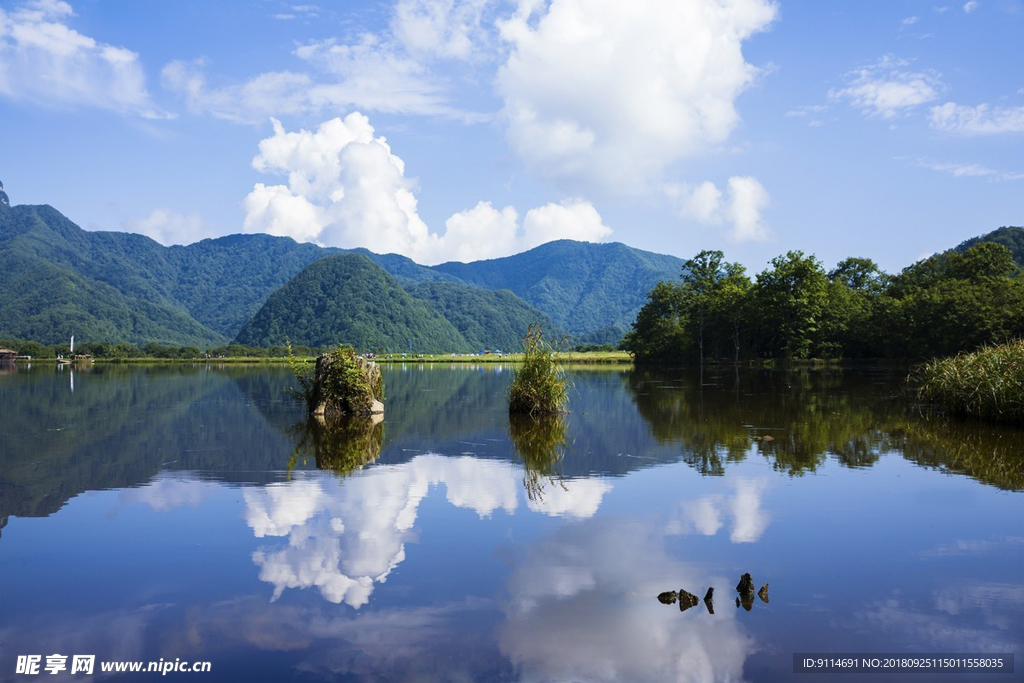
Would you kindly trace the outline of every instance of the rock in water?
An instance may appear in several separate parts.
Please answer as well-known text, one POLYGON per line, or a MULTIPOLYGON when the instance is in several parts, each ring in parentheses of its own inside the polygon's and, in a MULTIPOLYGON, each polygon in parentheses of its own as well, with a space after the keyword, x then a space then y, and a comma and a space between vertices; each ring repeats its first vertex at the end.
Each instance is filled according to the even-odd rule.
POLYGON ((658 600, 663 604, 674 604, 677 599, 677 593, 674 591, 667 591, 669 592, 664 592, 658 595, 658 600))
POLYGON ((309 400, 310 413, 315 416, 321 415, 329 418, 340 415, 354 415, 367 416, 383 413, 383 382, 379 367, 374 363, 356 354, 352 347, 342 347, 317 358, 309 400))
POLYGON ((709 601, 713 600, 713 595, 714 589, 713 587, 709 587, 704 597, 704 601, 709 601))
POLYGON ((736 588, 737 592, 744 594, 748 593, 753 594, 754 590, 754 585, 750 573, 746 573, 742 575, 739 583, 736 588))
POLYGON ((765 603, 769 603, 769 591, 768 593, 769 584, 765 583, 757 593, 758 597, 765 603))

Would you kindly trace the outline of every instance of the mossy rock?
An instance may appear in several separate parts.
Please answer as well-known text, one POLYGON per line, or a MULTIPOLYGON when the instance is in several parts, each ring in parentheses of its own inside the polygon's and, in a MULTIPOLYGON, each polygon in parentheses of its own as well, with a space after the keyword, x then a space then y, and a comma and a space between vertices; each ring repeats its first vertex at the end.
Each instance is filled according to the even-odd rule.
POLYGON ((380 369, 376 364, 361 357, 351 348, 343 347, 317 357, 311 388, 312 394, 309 401, 311 415, 329 418, 343 415, 364 416, 383 413, 384 386, 380 369))

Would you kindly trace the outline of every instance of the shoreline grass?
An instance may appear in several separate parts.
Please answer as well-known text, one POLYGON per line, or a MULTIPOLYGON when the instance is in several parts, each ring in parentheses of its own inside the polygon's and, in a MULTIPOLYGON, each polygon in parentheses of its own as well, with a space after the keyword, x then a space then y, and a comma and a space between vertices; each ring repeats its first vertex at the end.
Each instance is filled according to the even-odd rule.
POLYGON ((998 422, 1024 424, 1024 339, 984 348, 971 353, 962 353, 954 357, 932 360, 917 368, 911 378, 921 383, 917 393, 919 400, 953 414, 998 422))

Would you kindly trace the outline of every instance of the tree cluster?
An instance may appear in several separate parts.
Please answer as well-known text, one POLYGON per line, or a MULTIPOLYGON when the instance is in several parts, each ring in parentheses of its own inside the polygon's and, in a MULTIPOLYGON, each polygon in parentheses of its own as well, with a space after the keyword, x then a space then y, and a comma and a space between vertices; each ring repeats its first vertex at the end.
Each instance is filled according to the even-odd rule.
POLYGON ((1024 278, 1008 247, 998 243, 981 242, 966 249, 939 254, 909 266, 895 276, 884 273, 869 259, 848 257, 828 272, 815 257, 795 250, 776 258, 751 281, 740 264, 727 262, 721 251, 703 251, 685 262, 679 281, 659 283, 649 295, 622 347, 634 354, 638 362, 682 363, 721 359, 736 361, 754 359, 918 359, 947 355, 1024 336, 1024 278))

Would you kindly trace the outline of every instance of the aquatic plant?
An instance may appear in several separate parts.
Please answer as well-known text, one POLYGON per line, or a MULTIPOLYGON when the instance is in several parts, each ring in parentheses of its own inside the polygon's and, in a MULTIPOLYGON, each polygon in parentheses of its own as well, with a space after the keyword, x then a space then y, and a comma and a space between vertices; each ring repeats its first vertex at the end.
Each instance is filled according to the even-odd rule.
POLYGON ((938 407, 950 413, 1001 422, 1024 423, 1024 339, 987 347, 971 353, 962 353, 953 357, 929 361, 915 370, 914 378, 919 381, 918 398, 924 402, 938 407))
POLYGON ((509 413, 525 413, 530 415, 559 413, 564 411, 568 400, 568 384, 564 372, 556 361, 554 344, 544 336, 543 326, 530 324, 523 340, 524 355, 522 364, 515 372, 509 392, 509 413))

